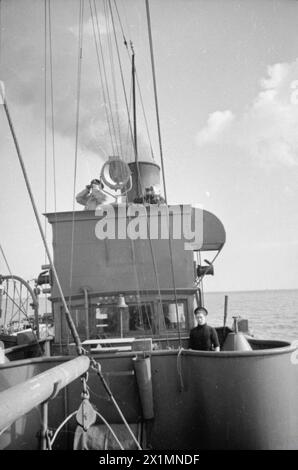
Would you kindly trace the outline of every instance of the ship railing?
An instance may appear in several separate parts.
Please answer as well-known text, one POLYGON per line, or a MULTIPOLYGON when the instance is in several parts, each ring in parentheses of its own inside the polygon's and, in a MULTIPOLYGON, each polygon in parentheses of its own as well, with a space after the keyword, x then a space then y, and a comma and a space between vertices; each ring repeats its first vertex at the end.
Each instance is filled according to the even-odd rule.
POLYGON ((50 342, 53 341, 53 337, 51 337, 43 339, 37 340, 34 342, 22 344, 14 346, 4 349, 4 355, 7 356, 16 352, 19 352, 25 349, 37 347, 39 345, 43 346, 43 351, 42 351, 44 356, 50 356, 50 342))
POLYGON ((107 351, 111 352, 115 352, 120 351, 118 352, 131 351, 132 349, 132 345, 137 340, 133 337, 127 337, 123 338, 116 338, 98 339, 94 339, 86 340, 81 344, 84 346, 90 346, 92 351, 107 352, 107 351))
POLYGON ((0 434, 10 427, 13 423, 37 406, 41 405, 42 424, 41 433, 41 449, 47 448, 48 410, 48 401, 56 396, 58 392, 88 371, 90 364, 90 359, 86 356, 80 356, 37 375, 26 381, 8 388, 0 393, 0 434))

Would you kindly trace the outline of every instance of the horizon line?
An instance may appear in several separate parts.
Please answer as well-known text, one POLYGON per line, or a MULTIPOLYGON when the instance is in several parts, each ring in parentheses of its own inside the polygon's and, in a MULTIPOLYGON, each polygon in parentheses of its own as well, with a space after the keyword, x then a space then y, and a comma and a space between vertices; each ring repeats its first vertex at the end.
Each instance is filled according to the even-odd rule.
POLYGON ((298 286, 297 288, 275 288, 255 289, 247 289, 227 290, 208 290, 204 289, 204 294, 223 293, 231 293, 250 292, 258 292, 277 291, 294 291, 298 290, 298 286))

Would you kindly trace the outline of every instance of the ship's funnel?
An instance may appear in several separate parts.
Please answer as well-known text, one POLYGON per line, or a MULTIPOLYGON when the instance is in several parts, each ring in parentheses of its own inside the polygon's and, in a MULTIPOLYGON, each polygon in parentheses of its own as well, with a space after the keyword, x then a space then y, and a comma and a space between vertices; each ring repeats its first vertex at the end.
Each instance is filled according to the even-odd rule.
POLYGON ((140 198, 145 197, 146 192, 146 188, 154 187, 155 193, 160 192, 160 167, 156 163, 148 161, 139 161, 138 163, 132 162, 128 164, 132 175, 132 188, 129 192, 127 196, 128 198, 128 202, 133 202, 136 198, 140 198))

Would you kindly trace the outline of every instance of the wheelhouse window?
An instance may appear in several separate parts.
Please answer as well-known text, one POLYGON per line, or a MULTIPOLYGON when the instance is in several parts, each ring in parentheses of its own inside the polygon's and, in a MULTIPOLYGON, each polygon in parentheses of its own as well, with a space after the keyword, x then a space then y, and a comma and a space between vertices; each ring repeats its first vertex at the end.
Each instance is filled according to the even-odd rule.
POLYGON ((97 333, 99 336, 107 334, 107 336, 120 335, 120 325, 119 310, 116 306, 112 305, 99 305, 101 306, 96 306, 95 311, 96 323, 97 333))
POLYGON ((86 334, 86 314, 84 308, 72 308, 71 311, 71 315, 80 338, 86 339, 87 335, 86 334))
POLYGON ((156 329, 153 318, 153 309, 151 303, 147 303, 139 305, 129 305, 128 309, 129 317, 129 330, 135 334, 139 333, 144 334, 149 333, 154 334, 156 329))
POLYGON ((154 323, 153 306, 149 303, 145 303, 143 304, 129 305, 128 308, 123 309, 120 311, 118 307, 114 305, 102 305, 96 306, 95 312, 97 333, 98 337, 107 336, 135 335, 154 334, 156 329, 154 323))
MULTIPOLYGON (((150 336, 160 334, 165 331, 177 333, 179 324, 179 330, 185 330, 189 327, 187 317, 187 301, 184 299, 179 299, 177 304, 178 312, 178 318, 177 316, 176 303, 172 300, 163 300, 162 305, 163 312, 160 316, 160 306, 159 302, 128 303, 128 307, 120 309, 116 304, 106 304, 102 303, 89 305, 88 323, 86 320, 86 311, 85 307, 81 305, 72 307, 71 312, 72 317, 79 334, 82 340, 100 338, 138 336, 150 336), (89 332, 87 332, 87 324, 89 327, 89 332)), ((69 338, 69 333, 65 319, 65 315, 61 314, 61 337, 69 338)))
MULTIPOLYGON (((94 312, 91 306, 89 306, 88 313, 88 320, 86 317, 87 314, 85 306, 80 305, 78 306, 73 306, 71 309, 71 316, 72 318, 78 333, 81 339, 83 340, 96 338, 97 334, 96 322, 94 312), (89 328, 87 332, 87 324, 89 328)), ((69 332, 64 319, 65 325, 68 337, 69 336, 69 332)), ((65 313, 62 316, 63 320, 65 317, 65 313)))
POLYGON ((165 328, 168 330, 178 330, 178 322, 181 329, 186 329, 186 302, 182 301, 177 303, 177 309, 175 302, 167 301, 169 302, 163 302, 163 311, 165 328))

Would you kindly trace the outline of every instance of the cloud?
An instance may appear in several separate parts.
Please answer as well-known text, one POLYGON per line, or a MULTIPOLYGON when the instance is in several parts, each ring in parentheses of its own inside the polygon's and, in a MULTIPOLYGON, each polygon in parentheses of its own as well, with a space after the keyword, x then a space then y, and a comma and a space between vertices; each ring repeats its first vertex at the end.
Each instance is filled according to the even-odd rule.
POLYGON ((267 67, 267 76, 260 80, 260 90, 257 96, 241 114, 235 116, 230 110, 216 111, 210 114, 206 124, 198 133, 196 137, 197 145, 201 148, 206 146, 215 145, 233 147, 247 155, 262 165, 277 165, 298 166, 298 59, 291 63, 278 63, 267 67))
MULTIPOLYGON (((95 13, 93 13, 93 20, 91 16, 90 16, 88 20, 84 22, 83 29, 84 27, 84 37, 88 36, 92 38, 94 37, 94 29, 97 35, 97 31, 99 31, 99 32, 101 36, 106 35, 108 34, 108 30, 107 28, 111 29, 112 25, 111 27, 110 20, 107 24, 107 22, 104 15, 99 13, 97 16, 97 21, 95 13), (97 24, 98 26, 98 30, 97 29, 97 24)), ((73 26, 73 25, 68 28, 68 30, 77 38, 79 35, 78 26, 73 26)))
POLYGON ((220 137, 229 126, 233 120, 234 116, 232 112, 228 110, 224 111, 217 111, 210 114, 207 123, 206 127, 204 128, 198 133, 197 140, 198 145, 203 145, 207 143, 212 142, 220 137))
MULTIPOLYGON (((106 159, 108 155, 117 154, 127 161, 134 160, 134 152, 120 77, 115 49, 113 49, 113 65, 111 62, 105 18, 100 11, 98 16, 106 70, 106 80, 109 90, 102 86, 94 41, 92 19, 86 11, 84 31, 82 58, 79 131, 79 146, 83 153, 92 153, 106 159), (117 93, 114 93, 114 77, 115 79, 117 93)), ((43 25, 39 28, 32 28, 25 36, 20 29, 7 29, 5 41, 7 49, 3 63, 3 77, 7 90, 8 102, 30 114, 29 120, 44 120, 44 78, 45 58, 43 25)), ((67 26, 61 19, 52 23, 53 79, 54 121, 56 133, 66 139, 75 140, 76 124, 78 49, 78 26, 71 23, 67 26)), ((151 159, 150 149, 139 125, 138 146, 140 159, 151 159)), ((51 126, 50 73, 49 50, 48 48, 47 67, 47 89, 48 125, 51 126)), ((132 78, 129 67, 128 82, 132 78)), ((101 61, 100 67, 103 78, 103 65, 101 61)))

